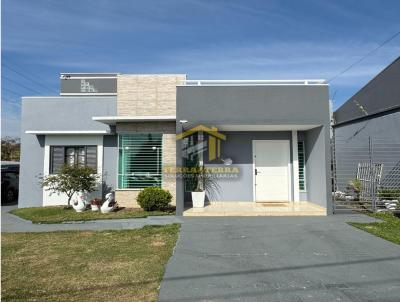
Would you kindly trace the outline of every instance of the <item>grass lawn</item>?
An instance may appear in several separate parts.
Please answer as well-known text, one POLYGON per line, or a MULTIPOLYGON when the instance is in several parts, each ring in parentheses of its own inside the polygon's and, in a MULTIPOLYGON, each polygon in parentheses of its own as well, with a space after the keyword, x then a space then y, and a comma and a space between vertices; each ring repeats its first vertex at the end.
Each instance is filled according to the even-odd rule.
POLYGON ((60 223, 70 221, 82 221, 104 219, 112 219, 135 218, 144 218, 148 216, 153 216, 170 215, 174 214, 174 210, 172 209, 168 211, 156 211, 148 212, 141 209, 123 208, 117 211, 105 214, 98 212, 92 212, 91 210, 87 210, 81 213, 77 213, 73 208, 67 208, 63 206, 51 206, 47 207, 38 207, 15 209, 9 212, 20 217, 31 221, 34 223, 45 223, 49 224, 54 223, 60 223))
POLYGON ((3 301, 153 301, 157 299, 160 282, 162 278, 166 264, 171 255, 178 236, 179 224, 175 224, 160 227, 150 226, 135 230, 92 232, 86 231, 77 231, 42 233, 2 233, 2 273, 1 288, 3 301))
POLYGON ((363 223, 349 222, 349 224, 360 229, 368 232, 380 237, 398 244, 400 244, 400 218, 395 217, 392 213, 374 213, 372 214, 368 214, 372 217, 378 218, 384 220, 383 222, 363 223))

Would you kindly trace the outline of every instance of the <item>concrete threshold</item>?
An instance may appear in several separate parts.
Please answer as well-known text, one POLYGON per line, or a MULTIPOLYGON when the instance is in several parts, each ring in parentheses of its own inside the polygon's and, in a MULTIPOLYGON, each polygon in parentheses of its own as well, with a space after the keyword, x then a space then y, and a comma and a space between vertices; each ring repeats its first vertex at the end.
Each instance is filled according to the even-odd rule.
POLYGON ((263 203, 247 202, 231 202, 212 202, 203 208, 186 208, 183 213, 183 216, 196 216, 200 217, 213 216, 326 216, 327 214, 326 209, 310 202, 267 202, 263 203))

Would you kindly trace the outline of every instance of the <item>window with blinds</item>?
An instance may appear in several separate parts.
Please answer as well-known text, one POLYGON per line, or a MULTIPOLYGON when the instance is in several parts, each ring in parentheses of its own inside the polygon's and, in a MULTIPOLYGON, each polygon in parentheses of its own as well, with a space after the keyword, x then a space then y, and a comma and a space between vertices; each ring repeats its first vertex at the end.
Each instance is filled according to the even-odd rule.
POLYGON ((58 173, 63 164, 67 164, 73 166, 84 166, 89 167, 93 169, 97 172, 97 146, 50 146, 50 173, 54 174, 58 173))
POLYGON ((155 186, 157 187, 161 187, 162 181, 162 133, 136 133, 134 134, 123 134, 119 135, 119 159, 118 182, 119 188, 138 189, 155 186))
POLYGON ((298 153, 299 173, 299 187, 300 191, 304 191, 306 190, 305 175, 305 151, 304 142, 302 141, 298 141, 298 153))

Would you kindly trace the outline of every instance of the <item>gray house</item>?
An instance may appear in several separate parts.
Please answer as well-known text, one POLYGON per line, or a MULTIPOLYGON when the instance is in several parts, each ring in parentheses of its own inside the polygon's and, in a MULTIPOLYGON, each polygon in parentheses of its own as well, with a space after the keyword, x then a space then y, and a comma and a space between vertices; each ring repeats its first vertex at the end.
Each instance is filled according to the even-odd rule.
POLYGON ((47 97, 23 97, 22 104, 21 165, 19 207, 66 204, 65 196, 53 194, 40 186, 39 180, 41 176, 56 173, 62 164, 86 165, 94 168, 103 180, 96 191, 92 193, 93 197, 100 197, 110 190, 115 190, 117 202, 122 206, 137 207, 136 196, 141 189, 153 185, 171 191, 178 215, 237 215, 241 213, 259 215, 325 215, 331 212, 328 85, 321 80, 269 81, 187 81, 185 75, 68 74, 61 74, 61 96, 47 97), (216 191, 206 190, 208 202, 205 209, 192 209, 190 192, 194 190, 189 179, 185 177, 187 170, 194 167, 203 167, 213 175, 216 191), (250 207, 253 212, 246 212, 250 207))
POLYGON ((344 191, 349 182, 355 178, 360 178, 360 166, 372 163, 378 169, 372 174, 376 174, 374 182, 376 187, 382 188, 395 189, 400 187, 400 56, 382 71, 339 108, 334 113, 334 130, 335 146, 337 190, 344 191))

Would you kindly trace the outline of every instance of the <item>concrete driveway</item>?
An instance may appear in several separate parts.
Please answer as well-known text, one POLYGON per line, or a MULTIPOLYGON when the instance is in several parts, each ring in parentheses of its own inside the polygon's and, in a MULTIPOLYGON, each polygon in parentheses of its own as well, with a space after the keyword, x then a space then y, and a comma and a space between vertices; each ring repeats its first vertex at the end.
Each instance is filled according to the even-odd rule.
POLYGON ((375 301, 400 302, 400 246, 394 244, 347 225, 345 221, 371 221, 372 219, 363 215, 336 215, 325 217, 257 217, 185 218, 174 255, 169 261, 161 287, 159 301, 319 301, 375 301))

